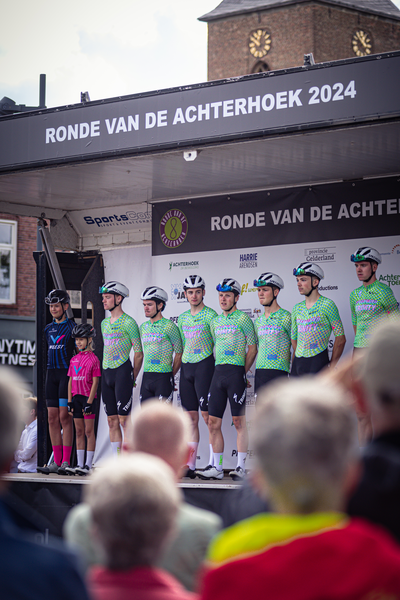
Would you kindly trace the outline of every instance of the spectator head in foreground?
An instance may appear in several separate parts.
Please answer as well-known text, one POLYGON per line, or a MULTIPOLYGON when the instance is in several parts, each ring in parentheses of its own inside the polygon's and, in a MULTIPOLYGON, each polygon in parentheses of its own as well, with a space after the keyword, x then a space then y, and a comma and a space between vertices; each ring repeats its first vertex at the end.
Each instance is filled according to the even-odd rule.
POLYGON ((11 373, 6 367, 1 367, 0 370, 0 473, 8 472, 11 462, 20 437, 21 429, 21 424, 23 421, 23 409, 20 396, 18 390, 20 383, 11 373))
POLYGON ((122 571, 141 566, 151 566, 156 563, 165 545, 173 531, 178 508, 181 498, 172 470, 160 458, 140 453, 124 455, 117 461, 108 462, 103 468, 95 472, 90 486, 85 490, 86 500, 91 508, 94 527, 97 536, 105 553, 107 567, 114 571, 122 571))
POLYGON ((361 382, 362 395, 371 413, 375 436, 387 431, 400 429, 400 318, 380 324, 373 332, 365 355, 360 363, 359 373, 361 382))
POLYGON ((162 458, 173 470, 177 480, 181 478, 184 468, 187 464, 189 451, 188 444, 190 440, 191 430, 190 420, 187 413, 178 408, 161 402, 157 399, 147 401, 133 412, 131 431, 126 434, 127 448, 134 452, 144 452, 162 458))
POLYGON ((327 383, 310 378, 300 380, 280 382, 270 386, 260 393, 254 433, 254 444, 258 462, 258 474, 256 478, 258 485, 269 498, 279 512, 308 513, 319 511, 337 511, 343 509, 346 497, 358 477, 358 457, 356 420, 341 390, 327 383))

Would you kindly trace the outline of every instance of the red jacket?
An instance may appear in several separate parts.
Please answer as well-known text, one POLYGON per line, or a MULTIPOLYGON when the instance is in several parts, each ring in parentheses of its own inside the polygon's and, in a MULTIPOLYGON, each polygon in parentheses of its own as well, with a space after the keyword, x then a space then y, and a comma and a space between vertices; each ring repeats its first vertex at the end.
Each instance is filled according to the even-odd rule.
MULTIPOLYGON (((256 600, 260 598, 275 600, 400 600, 400 546, 384 531, 360 519, 348 520, 344 519, 313 531, 300 532, 301 527, 293 525, 293 516, 270 514, 248 519, 237 526, 236 545, 233 539, 233 527, 224 542, 224 531, 210 552, 212 566, 220 564, 206 573, 203 583, 202 600, 256 600), (266 532, 269 522, 276 538, 262 548, 250 548, 252 528, 255 523, 266 532), (276 536, 276 522, 285 533, 278 540, 276 536), (229 548, 235 546, 236 557, 229 553, 229 548), (241 546, 246 549, 244 553, 238 551, 241 546)), ((308 520, 307 516, 297 516, 297 521, 308 520)))
POLYGON ((104 568, 96 567, 90 572, 89 583, 89 589, 93 600, 197 600, 198 596, 184 589, 178 581, 166 572, 160 569, 145 567, 140 567, 124 571, 114 571, 104 568))

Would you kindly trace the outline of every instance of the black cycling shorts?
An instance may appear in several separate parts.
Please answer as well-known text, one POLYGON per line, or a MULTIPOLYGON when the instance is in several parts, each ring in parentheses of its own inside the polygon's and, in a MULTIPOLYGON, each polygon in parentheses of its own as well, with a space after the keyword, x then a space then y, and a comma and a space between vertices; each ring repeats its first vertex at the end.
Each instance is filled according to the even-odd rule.
POLYGON ((278 378, 288 377, 288 372, 283 370, 273 369, 256 369, 255 374, 255 380, 254 384, 255 388, 255 394, 262 387, 266 385, 272 381, 278 378))
POLYGON ((77 395, 73 396, 73 417, 77 419, 94 419, 96 415, 98 408, 98 401, 97 397, 93 399, 92 406, 92 415, 84 416, 83 410, 86 405, 88 398, 87 396, 77 394, 77 395))
POLYGON ((228 399, 230 404, 232 417, 243 416, 245 412, 247 385, 247 381, 244 367, 236 365, 216 365, 208 396, 208 409, 209 415, 222 419, 228 399))
POLYGON ((123 416, 130 414, 132 406, 133 372, 130 360, 127 361, 115 369, 104 369, 101 381, 101 388, 102 398, 107 416, 112 416, 116 415, 123 416))
POLYGON ((143 402, 152 398, 156 398, 160 400, 163 400, 167 403, 172 403, 174 388, 174 379, 171 372, 167 373, 148 372, 144 372, 140 392, 140 402, 143 402))
POLYGON ((328 351, 327 349, 322 352, 312 357, 294 357, 294 358, 290 375, 293 376, 300 376, 310 374, 315 374, 321 371, 325 367, 330 363, 329 358, 328 351))
POLYGON ((208 394, 212 378, 214 373, 215 364, 214 355, 210 356, 196 363, 182 363, 180 374, 180 386, 179 390, 182 406, 188 411, 198 411, 199 407, 202 412, 208 412, 208 394))
POLYGON ((63 407, 67 407, 68 403, 68 369, 64 368, 58 368, 56 369, 48 369, 46 373, 45 390, 45 394, 47 407, 52 407, 56 408, 63 407))

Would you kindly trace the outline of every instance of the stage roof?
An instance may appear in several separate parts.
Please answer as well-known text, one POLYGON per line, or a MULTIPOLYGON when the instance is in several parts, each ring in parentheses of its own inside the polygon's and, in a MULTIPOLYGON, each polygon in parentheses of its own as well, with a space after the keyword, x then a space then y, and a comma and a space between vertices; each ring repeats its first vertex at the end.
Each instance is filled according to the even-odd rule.
POLYGON ((0 119, 0 212, 59 220, 60 232, 64 231, 65 246, 82 249, 106 247, 126 243, 137 244, 150 242, 150 206, 153 202, 232 194, 240 192, 400 175, 400 52, 268 73, 145 94, 38 111, 0 119), (129 215, 123 220, 115 218, 100 232, 96 218, 129 215))

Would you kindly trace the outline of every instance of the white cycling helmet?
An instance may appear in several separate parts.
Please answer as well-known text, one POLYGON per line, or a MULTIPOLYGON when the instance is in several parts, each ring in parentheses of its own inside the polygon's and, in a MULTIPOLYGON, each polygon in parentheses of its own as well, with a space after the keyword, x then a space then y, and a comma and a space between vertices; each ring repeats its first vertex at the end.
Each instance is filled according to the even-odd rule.
POLYGON ((162 301, 165 305, 168 300, 168 294, 163 289, 156 286, 152 286, 145 288, 141 295, 141 300, 147 300, 162 301))
POLYGON ((183 283, 183 288, 185 291, 188 289, 200 288, 205 289, 205 282, 203 278, 201 276, 197 275, 190 275, 185 278, 185 279, 183 283))
POLYGON ((383 261, 382 260, 380 253, 375 249, 371 247, 360 247, 353 255, 352 253, 350 260, 355 263, 365 261, 373 261, 379 264, 383 261))
POLYGON ((126 286, 119 282, 115 281, 109 281, 99 288, 99 293, 103 294, 107 293, 116 295, 120 295, 124 298, 129 297, 129 290, 126 286))
POLYGON ((219 284, 216 286, 217 291, 226 292, 233 292, 236 294, 240 295, 241 291, 241 287, 239 283, 235 280, 232 278, 226 278, 222 280, 221 280, 219 284))
POLYGON ((262 273, 259 278, 253 282, 255 287, 271 286, 275 286, 280 289, 284 289, 284 282, 279 276, 275 274, 270 272, 262 273))
POLYGON ((321 280, 324 278, 324 273, 320 266, 310 262, 302 262, 297 267, 293 269, 293 275, 298 276, 305 275, 314 276, 321 280))

